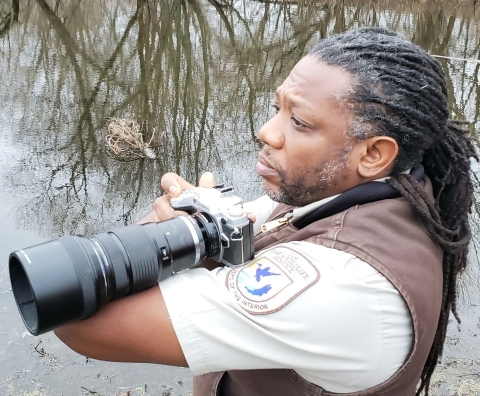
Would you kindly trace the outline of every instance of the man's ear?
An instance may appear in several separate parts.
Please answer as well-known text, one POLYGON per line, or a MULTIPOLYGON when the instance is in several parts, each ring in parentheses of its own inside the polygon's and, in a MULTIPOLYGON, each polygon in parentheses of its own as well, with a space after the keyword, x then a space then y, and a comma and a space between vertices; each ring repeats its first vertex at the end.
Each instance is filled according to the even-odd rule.
POLYGON ((399 150, 398 144, 395 139, 387 136, 374 136, 362 142, 362 154, 358 163, 358 172, 361 177, 367 179, 376 179, 388 176, 390 173, 399 150))

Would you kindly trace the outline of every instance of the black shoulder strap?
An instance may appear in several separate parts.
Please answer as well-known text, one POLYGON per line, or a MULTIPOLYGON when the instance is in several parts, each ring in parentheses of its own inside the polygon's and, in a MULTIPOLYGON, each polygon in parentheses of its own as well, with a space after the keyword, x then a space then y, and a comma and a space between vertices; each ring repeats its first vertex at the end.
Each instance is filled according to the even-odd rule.
MULTIPOLYGON (((336 214, 355 206, 387 199, 393 199, 401 196, 399 192, 388 183, 380 182, 370 182, 358 185, 346 191, 334 199, 316 209, 292 223, 296 228, 301 229, 316 221, 336 214)), ((424 172, 424 168, 421 164, 414 167, 410 173, 410 175, 419 181, 423 178, 424 172)))

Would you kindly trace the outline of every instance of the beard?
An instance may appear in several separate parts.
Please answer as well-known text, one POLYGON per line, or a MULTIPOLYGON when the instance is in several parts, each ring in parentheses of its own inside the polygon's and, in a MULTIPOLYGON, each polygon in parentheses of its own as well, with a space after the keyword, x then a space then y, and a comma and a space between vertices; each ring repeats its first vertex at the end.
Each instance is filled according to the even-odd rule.
POLYGON ((350 158, 349 154, 352 149, 351 145, 341 150, 332 158, 322 162, 312 169, 302 169, 292 174, 288 174, 275 162, 273 158, 269 157, 270 149, 264 148, 264 155, 275 165, 280 177, 280 186, 276 189, 269 189, 265 188, 265 193, 273 200, 277 202, 293 206, 303 206, 338 193, 338 187, 341 181, 347 179, 350 158))

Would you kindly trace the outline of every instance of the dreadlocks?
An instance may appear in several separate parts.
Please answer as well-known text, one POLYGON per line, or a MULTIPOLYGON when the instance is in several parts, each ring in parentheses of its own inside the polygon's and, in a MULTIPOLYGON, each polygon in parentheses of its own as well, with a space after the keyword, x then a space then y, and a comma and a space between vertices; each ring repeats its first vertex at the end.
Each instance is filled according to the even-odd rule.
POLYGON ((424 391, 428 395, 431 376, 442 353, 450 311, 459 319, 456 309, 456 286, 458 274, 466 267, 468 247, 471 237, 468 217, 472 201, 473 188, 470 173, 470 158, 476 158, 474 147, 464 124, 449 119, 446 83, 442 69, 438 62, 419 47, 387 30, 375 28, 364 28, 347 32, 322 41, 308 54, 325 64, 342 68, 350 73, 353 82, 351 88, 344 99, 355 117, 348 132, 351 136, 361 140, 377 135, 389 136, 395 139, 399 146, 399 153, 392 170, 390 182, 413 206, 420 216, 429 234, 444 249, 443 268, 443 287, 442 306, 435 338, 422 373, 417 395, 424 391), (410 176, 402 173, 421 162, 433 184, 434 202, 425 193, 420 183, 410 176))

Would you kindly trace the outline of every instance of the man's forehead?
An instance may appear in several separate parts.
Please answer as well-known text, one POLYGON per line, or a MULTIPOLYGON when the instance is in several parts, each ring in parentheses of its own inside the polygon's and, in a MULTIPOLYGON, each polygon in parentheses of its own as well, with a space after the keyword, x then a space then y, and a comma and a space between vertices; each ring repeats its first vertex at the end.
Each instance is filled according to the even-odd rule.
POLYGON ((310 56, 307 56, 297 63, 283 83, 275 90, 275 102, 281 105, 285 104, 292 108, 297 108, 303 111, 308 111, 312 117, 322 119, 329 116, 333 112, 342 111, 336 115, 341 116, 345 110, 342 105, 343 101, 349 93, 351 88, 351 76, 346 70, 323 63, 310 56))
POLYGON ((345 70, 337 67, 331 66, 316 60, 311 56, 306 56, 297 63, 283 83, 276 89, 275 94, 276 99, 285 96, 290 97, 295 95, 296 99, 303 98, 330 100, 337 99, 350 90, 351 84, 351 75, 345 70))

